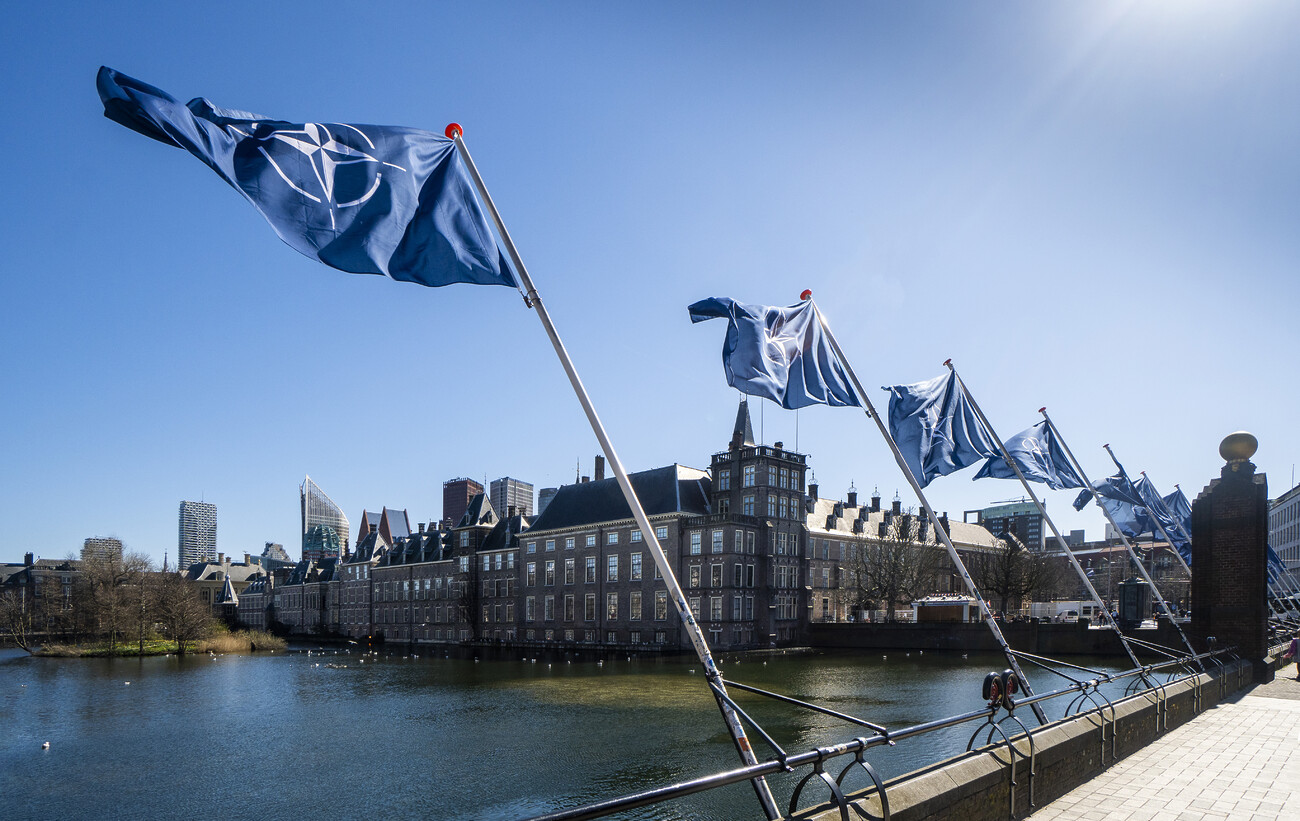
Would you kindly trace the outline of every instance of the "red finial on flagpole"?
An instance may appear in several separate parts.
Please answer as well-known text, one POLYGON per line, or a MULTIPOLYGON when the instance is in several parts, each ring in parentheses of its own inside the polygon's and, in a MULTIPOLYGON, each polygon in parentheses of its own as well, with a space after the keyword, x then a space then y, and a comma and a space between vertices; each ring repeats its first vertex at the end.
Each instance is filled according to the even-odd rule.
POLYGON ((951 358, 950 358, 946 360, 943 364, 945 367, 950 367, 951 369, 951 358))
POLYGON ((809 289, 805 289, 800 296, 800 301, 806 301, 810 299, 812 295, 812 291, 809 289))
POLYGON ((463 135, 462 127, 457 123, 453 123, 448 124, 445 130, 445 136, 449 139, 453 140, 463 135))
POLYGON ((1040 408, 1038 412, 1041 414, 1044 414, 1046 410, 1045 406, 1041 407, 1040 408))

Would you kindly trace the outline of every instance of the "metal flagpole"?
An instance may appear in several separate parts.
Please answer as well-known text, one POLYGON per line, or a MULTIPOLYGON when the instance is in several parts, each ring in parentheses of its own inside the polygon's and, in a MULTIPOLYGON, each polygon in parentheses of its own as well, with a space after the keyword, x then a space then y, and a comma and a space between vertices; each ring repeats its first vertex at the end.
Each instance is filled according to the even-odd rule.
POLYGON ((1024 475, 1018 463, 1012 458, 1003 441, 999 436, 961 378, 949 364, 964 395, 988 432, 997 443, 1002 456, 1015 473, 1023 487, 1033 501, 1039 513, 1049 525, 1060 549, 1065 554, 1102 614, 1107 624, 1114 631, 1134 665, 1138 668, 1142 665, 1107 607, 1079 564, 1076 557, 1065 542, 1056 526, 1024 475))
MULTIPOLYGON (((934 510, 930 505, 916 477, 911 470, 891 434, 872 404, 867 394, 824 317, 814 302, 813 306, 821 326, 835 354, 844 368, 863 404, 864 411, 876 424, 904 475, 916 494, 936 533, 940 538, 953 564, 971 596, 977 600, 982 617, 1000 646, 1009 664, 1027 695, 1033 695, 1032 689, 1017 660, 973 579, 934 510)), ((1040 724, 1047 724, 1047 719, 1039 704, 1035 702, 1030 705, 1040 724)), ((811 301, 811 291, 805 291, 803 296, 811 301)))
MULTIPOLYGON (((1119 536, 1131 560, 1152 591, 1165 614, 1178 633, 1183 642, 1193 657, 1198 655, 1181 628, 1175 620, 1169 607, 1138 557, 1129 541, 1118 527, 1110 513, 1101 502, 1100 495, 1092 488, 1092 484, 1044 407, 1040 412, 1047 421, 1062 448, 1080 477, 1092 492, 1096 503, 1119 536)), ((1204 665, 1197 659, 1197 665, 1204 671, 1204 665)))
MULTIPOLYGON (((1279 599, 1278 608, 1284 613, 1295 614, 1295 602, 1290 599, 1293 594, 1281 580, 1282 576, 1281 572, 1274 569, 1266 561, 1266 571, 1270 580, 1269 589, 1275 599, 1279 599), (1279 596, 1279 590, 1286 595, 1279 596), (1283 600, 1287 604, 1282 604, 1283 600)), ((1270 609, 1274 611, 1272 600, 1270 600, 1270 609)))
MULTIPOLYGON (((461 127, 453 123, 446 128, 446 136, 453 139, 504 243, 521 281, 519 289, 527 306, 535 310, 550 340, 605 455, 607 461, 642 533, 694 648, 704 668, 706 676, 742 761, 746 766, 758 763, 739 716, 725 698, 725 686, 702 631, 692 612, 645 511, 638 498, 572 362, 483 181, 463 141, 461 127)), ((757 776, 751 782, 768 819, 779 819, 782 814, 765 779, 757 776)))
MULTIPOLYGON (((1192 573, 1190 568, 1182 557, 1168 533, 1155 515, 1151 515, 1152 523, 1169 546, 1190 580, 1192 573)), ((1116 458, 1110 445, 1106 443, 1104 447, 1129 485, 1136 491, 1136 487, 1128 476, 1126 471, 1116 458)))

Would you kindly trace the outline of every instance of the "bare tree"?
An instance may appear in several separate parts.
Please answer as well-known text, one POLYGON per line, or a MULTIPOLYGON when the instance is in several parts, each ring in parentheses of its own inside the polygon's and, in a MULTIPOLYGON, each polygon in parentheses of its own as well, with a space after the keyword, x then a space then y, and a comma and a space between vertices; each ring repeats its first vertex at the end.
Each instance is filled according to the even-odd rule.
POLYGON ((846 582, 857 607, 865 608, 871 604, 881 605, 889 622, 895 621, 895 605, 916 599, 934 591, 936 577, 943 564, 943 552, 936 544, 921 537, 921 521, 915 516, 909 513, 890 518, 884 535, 874 541, 858 546, 850 556, 846 582))
POLYGON ((7 590, 0 593, 0 637, 13 642, 17 646, 29 653, 33 652, 35 627, 37 620, 34 614, 35 607, 29 607, 23 590, 7 590))
POLYGON ((1046 558, 1030 551, 1012 533, 1002 537, 1004 546, 993 550, 976 554, 973 558, 970 568, 973 578, 983 594, 996 597, 999 603, 998 610, 1005 614, 1010 603, 1017 602, 1030 593, 1041 588, 1058 577, 1050 568, 1046 558))
POLYGON ((160 574, 153 589, 153 612, 171 639, 177 642, 177 653, 183 656, 187 651, 187 645, 208 635, 213 627, 211 609, 201 601, 193 583, 180 574, 160 574))

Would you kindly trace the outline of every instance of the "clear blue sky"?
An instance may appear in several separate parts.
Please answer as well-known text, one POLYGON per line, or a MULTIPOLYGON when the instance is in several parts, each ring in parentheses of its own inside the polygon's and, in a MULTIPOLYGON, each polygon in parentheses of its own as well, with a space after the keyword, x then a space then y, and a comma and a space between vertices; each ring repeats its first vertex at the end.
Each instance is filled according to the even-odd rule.
MULTIPOLYGON (((689 325, 685 306, 707 295, 786 305, 810 287, 865 383, 875 386, 932 378, 950 356, 1004 438, 1034 422, 1045 404, 1094 479, 1108 472, 1104 443, 1168 492, 1177 481, 1192 498, 1220 470, 1219 439, 1238 428, 1255 432, 1273 496, 1289 487, 1296 457, 1297 264, 1300 240, 1300 3, 1161 2, 853 3, 227 3, 211 13, 187 3, 10 5, 2 34, 5 235, 0 560, 74 553, 88 535, 114 535, 155 558, 175 557, 178 502, 201 498, 219 507, 219 549, 237 555, 276 540, 298 555, 298 485, 308 473, 356 520, 364 508, 405 507, 415 522, 439 517, 444 479, 510 475, 547 487, 589 472, 597 445, 538 322, 510 289, 459 285, 437 290, 333 271, 292 252, 239 196, 197 160, 104 120, 93 83, 101 63, 171 92, 288 120, 398 124, 437 130, 457 121, 629 470, 677 462, 704 468, 727 441, 738 395, 725 384, 719 358, 722 324, 689 325)), ((916 504, 873 425, 855 410, 818 407, 800 412, 797 436, 826 495, 842 497, 850 483, 916 504)), ((953 513, 1021 495, 1013 482, 970 481, 973 469, 930 485, 934 506, 953 513)), ((1059 524, 1101 536, 1101 518, 1048 491, 1059 524)), ((796 442, 796 415, 768 404, 761 417, 764 440, 796 442)))

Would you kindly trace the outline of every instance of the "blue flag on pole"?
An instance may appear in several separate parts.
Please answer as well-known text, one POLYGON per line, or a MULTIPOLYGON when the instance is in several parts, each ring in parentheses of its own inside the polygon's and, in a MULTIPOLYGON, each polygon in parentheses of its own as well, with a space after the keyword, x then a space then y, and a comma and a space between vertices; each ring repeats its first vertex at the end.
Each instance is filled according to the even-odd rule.
POLYGON ((1149 513, 1154 524, 1158 524, 1168 537, 1171 543, 1182 552, 1184 548, 1189 547, 1189 542, 1183 535, 1178 522, 1165 506, 1163 498, 1158 492, 1150 478, 1143 474, 1133 485, 1138 494, 1142 498, 1145 508, 1149 513))
POLYGON ((729 321, 722 356, 728 384, 747 394, 768 398, 789 410, 816 404, 836 406, 860 406, 861 402, 823 333, 814 303, 808 300, 787 308, 743 304, 723 297, 699 300, 688 308, 693 323, 723 317, 729 321))
POLYGON ((322 123, 290 123, 217 107, 202 97, 183 105, 161 90, 102 66, 96 80, 107 118, 161 142, 185 149, 208 165, 255 206, 285 243, 307 256, 342 271, 382 275, 427 286, 467 283, 515 286, 516 280, 496 241, 453 140, 429 132, 400 127, 322 123))
POLYGON ((924 382, 884 388, 890 392, 888 415, 890 432, 920 485, 924 487, 936 476, 948 474, 998 453, 997 441, 989 435, 965 396, 953 370, 941 376, 924 382))
MULTIPOLYGON (((1054 490, 1083 487, 1085 483, 1077 474, 1057 442, 1048 424, 1045 420, 1007 439, 1003 445, 1020 470, 1026 480, 1045 483, 1054 490)), ((999 452, 991 457, 973 478, 996 478, 1013 479, 1017 478, 1012 467, 999 452)))
POLYGON ((1185 532, 1190 536, 1191 532, 1191 506, 1180 488, 1176 488, 1174 492, 1164 497, 1163 501, 1173 516, 1182 526, 1185 532))
POLYGON ((1082 510, 1093 498, 1094 494, 1099 497, 1101 505, 1105 508, 1121 532, 1132 539, 1151 529, 1149 515, 1141 498, 1125 475, 1121 472, 1092 483, 1092 488, 1083 490, 1073 503, 1076 510, 1082 510))

